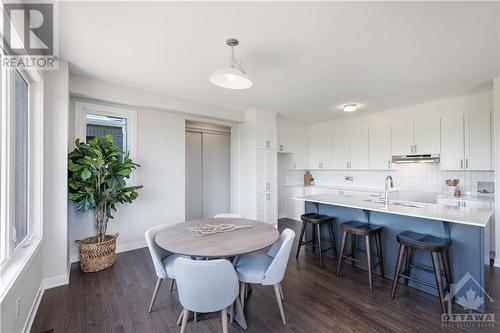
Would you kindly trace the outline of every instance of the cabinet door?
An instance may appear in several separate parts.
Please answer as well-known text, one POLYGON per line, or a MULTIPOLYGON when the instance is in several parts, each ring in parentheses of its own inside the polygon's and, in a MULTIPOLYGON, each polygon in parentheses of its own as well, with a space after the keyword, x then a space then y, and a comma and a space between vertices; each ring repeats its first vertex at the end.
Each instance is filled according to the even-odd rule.
POLYGON ((441 145, 440 142, 441 137, 440 132, 440 117, 432 117, 430 118, 418 118, 415 122, 414 129, 415 141, 415 145, 414 154, 439 154, 441 145))
POLYGON ((363 170, 367 170, 369 166, 369 136, 368 129, 360 129, 358 130, 354 130, 350 132, 349 141, 349 168, 352 169, 363 170))
POLYGON ((256 216, 258 221, 274 225, 277 224, 276 203, 276 192, 267 192, 263 193, 257 193, 257 212, 256 216))
POLYGON ((277 157, 277 153, 273 151, 259 150, 257 152, 256 180, 257 184, 256 192, 271 191, 276 190, 277 157))
POLYGON ((321 168, 321 163, 322 163, 321 159, 322 151, 321 144, 322 146, 322 137, 321 133, 313 132, 312 132, 309 138, 309 168, 314 169, 321 168))
POLYGON ((264 193, 257 193, 256 202, 256 220, 263 222, 266 222, 266 202, 267 196, 266 198, 266 193, 262 192, 264 193))
POLYGON ((414 122, 413 121, 409 122, 403 122, 392 125, 392 155, 409 155, 413 154, 412 149, 414 142, 414 122))
POLYGON ((465 168, 472 170, 492 170, 491 133, 491 115, 489 110, 485 112, 476 112, 465 115, 466 125, 465 168))
POLYGON ((257 139, 257 149, 268 149, 275 150, 276 148, 277 132, 276 128, 264 126, 258 126, 256 131, 257 139))
POLYGON ((464 117, 462 113, 458 113, 456 114, 449 114, 442 118, 441 125, 441 145, 440 166, 442 170, 461 170, 464 166, 464 117))
POLYGON ((349 160, 349 137, 348 133, 341 133, 337 132, 332 135, 333 156, 331 166, 334 169, 347 169, 349 160))
POLYGON ((463 207, 473 208, 492 209, 490 208, 491 206, 490 201, 482 200, 483 201, 477 200, 464 200, 463 199, 462 204, 463 207))
POLYGON ((391 151, 391 129, 388 125, 387 127, 371 128, 369 130, 369 168, 373 170, 381 170, 390 169, 391 167, 392 156, 391 151))
POLYGON ((307 134, 305 129, 298 129, 296 134, 292 135, 290 140, 292 147, 291 151, 293 154, 292 168, 300 169, 304 169, 308 168, 308 155, 307 134))

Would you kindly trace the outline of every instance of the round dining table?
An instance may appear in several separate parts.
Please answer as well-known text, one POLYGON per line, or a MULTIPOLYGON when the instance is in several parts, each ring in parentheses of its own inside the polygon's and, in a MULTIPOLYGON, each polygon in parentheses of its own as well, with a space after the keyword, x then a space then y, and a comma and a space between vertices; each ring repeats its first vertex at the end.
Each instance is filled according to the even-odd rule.
MULTIPOLYGON (((167 228, 157 233, 155 241, 160 247, 172 253, 190 256, 193 258, 225 258, 234 257, 233 266, 237 263, 239 256, 248 253, 254 252, 265 248, 271 245, 278 240, 279 234, 276 228, 268 224, 254 220, 239 218, 212 218, 208 219, 193 220, 180 223, 167 228), (225 224, 235 225, 237 229, 218 233, 199 235, 191 228, 201 227, 208 224, 214 226, 225 224)), ((247 323, 239 299, 237 299, 234 314, 235 321, 243 328, 247 329, 247 323)))
POLYGON ((219 258, 228 257, 237 257, 243 254, 254 252, 267 247, 277 241, 279 234, 276 228, 268 224, 254 220, 239 218, 213 218, 207 219, 194 220, 176 224, 157 233, 155 240, 159 246, 170 252, 195 257, 219 258), (200 236, 190 229, 197 226, 205 225, 207 224, 214 225, 227 224, 231 224, 241 228, 235 230, 200 236))

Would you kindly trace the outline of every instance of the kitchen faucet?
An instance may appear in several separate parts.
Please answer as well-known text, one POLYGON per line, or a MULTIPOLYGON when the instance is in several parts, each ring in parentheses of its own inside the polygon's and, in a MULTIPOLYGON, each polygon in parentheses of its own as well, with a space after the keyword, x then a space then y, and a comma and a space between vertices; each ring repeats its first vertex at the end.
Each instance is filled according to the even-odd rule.
POLYGON ((388 195, 389 187, 392 188, 394 187, 393 180, 391 176, 390 175, 386 175, 388 176, 385 179, 385 207, 388 208, 389 201, 388 199, 388 195), (388 185, 388 180, 390 181, 388 185))

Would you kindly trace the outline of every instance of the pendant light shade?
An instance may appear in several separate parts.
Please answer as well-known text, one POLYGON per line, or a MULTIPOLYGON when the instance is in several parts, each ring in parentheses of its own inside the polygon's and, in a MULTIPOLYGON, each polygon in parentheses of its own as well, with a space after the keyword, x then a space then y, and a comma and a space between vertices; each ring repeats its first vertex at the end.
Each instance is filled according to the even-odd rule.
POLYGON ((251 87, 253 83, 241 66, 240 62, 235 58, 234 50, 234 46, 236 46, 240 43, 235 39, 228 39, 226 42, 227 45, 231 47, 231 52, 230 65, 229 67, 215 72, 210 75, 209 79, 214 85, 225 88, 230 89, 246 89, 251 87))

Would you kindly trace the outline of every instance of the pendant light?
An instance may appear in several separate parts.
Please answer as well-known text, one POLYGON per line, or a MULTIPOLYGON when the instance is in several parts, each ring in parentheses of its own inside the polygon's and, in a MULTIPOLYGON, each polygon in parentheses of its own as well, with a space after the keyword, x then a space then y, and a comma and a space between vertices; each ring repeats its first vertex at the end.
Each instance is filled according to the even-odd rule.
POLYGON ((226 44, 231 47, 231 54, 230 63, 229 67, 215 72, 210 75, 209 79, 213 84, 223 88, 232 89, 246 89, 251 87, 253 83, 252 82, 243 69, 238 59, 235 58, 234 47, 238 45, 239 43, 237 39, 227 39, 226 44))

